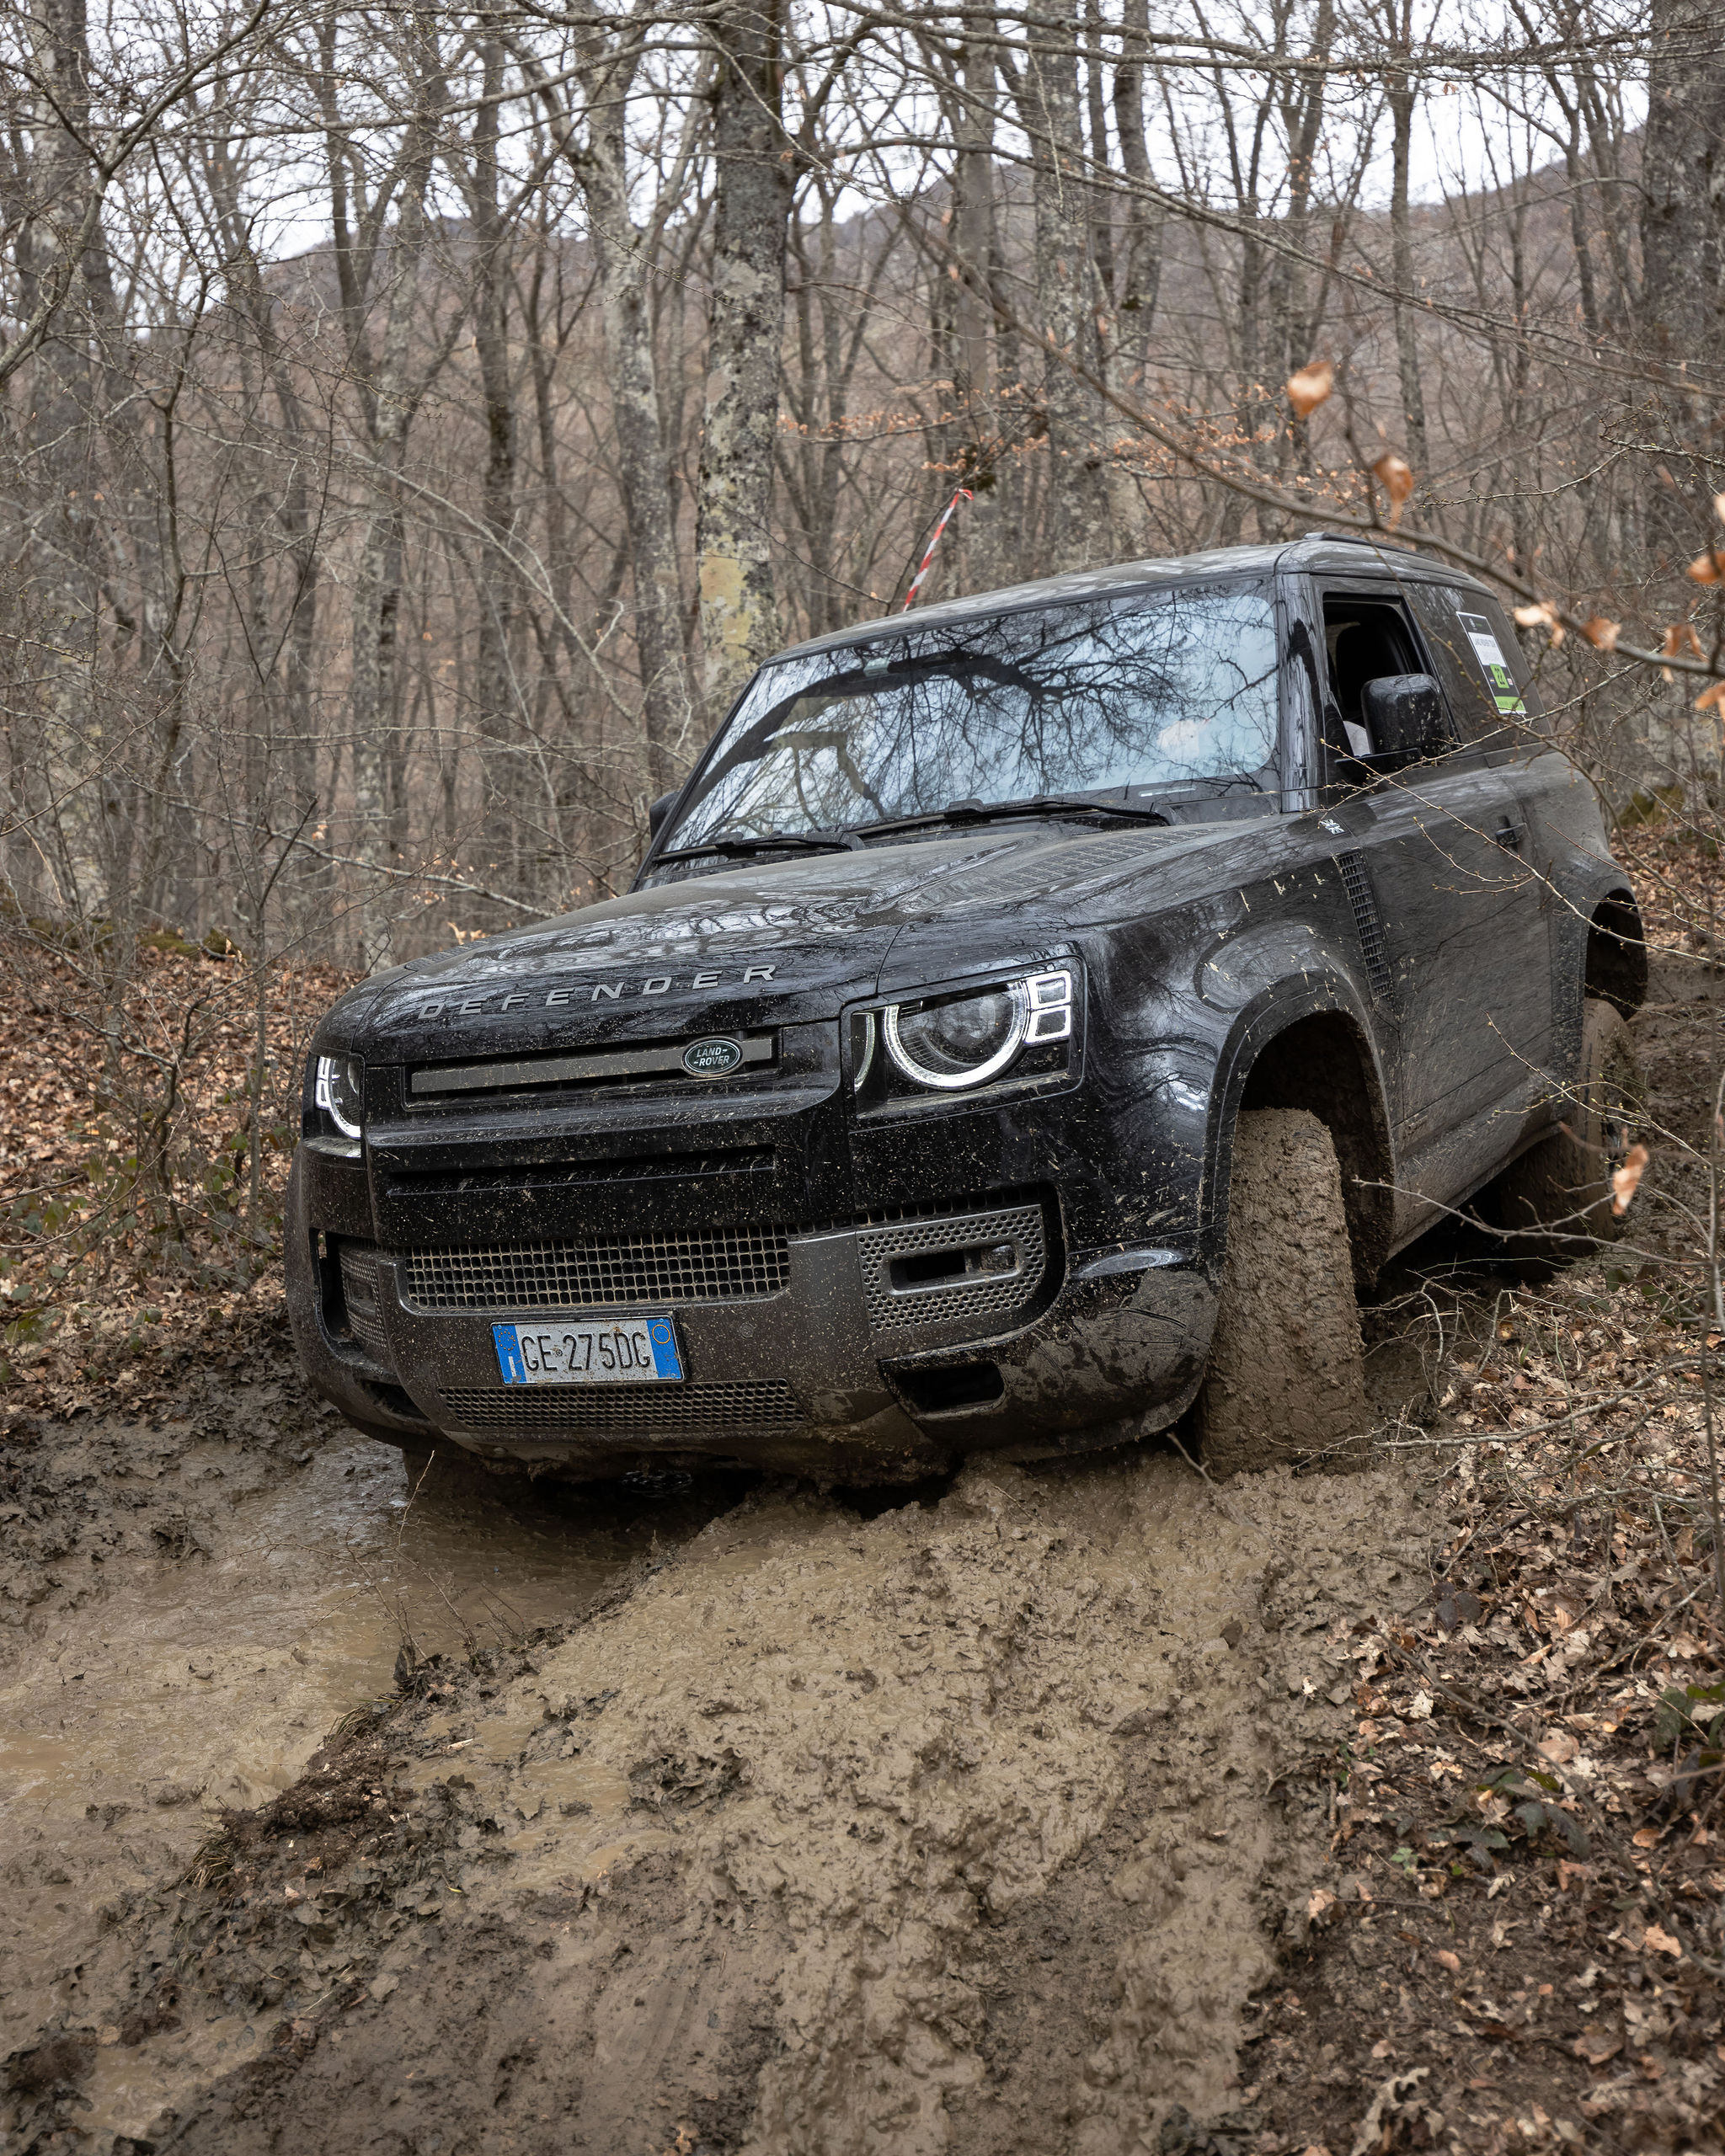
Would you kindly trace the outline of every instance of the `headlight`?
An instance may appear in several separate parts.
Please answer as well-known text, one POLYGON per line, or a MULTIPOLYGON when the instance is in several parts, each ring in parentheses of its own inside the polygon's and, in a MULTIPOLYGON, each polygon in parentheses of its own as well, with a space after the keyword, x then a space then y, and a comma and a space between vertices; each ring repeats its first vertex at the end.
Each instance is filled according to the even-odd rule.
POLYGON ((1026 1045, 1068 1038, 1072 1025, 1072 975, 1065 970, 1012 980, 980 992, 886 1007, 881 1017, 888 1057, 900 1074, 918 1086, 959 1091, 982 1084, 1007 1070, 1026 1045))
POLYGON ((328 1115, 338 1131, 348 1138, 358 1139, 362 1134, 364 1115, 363 1101, 363 1059, 354 1056, 321 1056, 318 1057, 315 1085, 315 1106, 328 1115))

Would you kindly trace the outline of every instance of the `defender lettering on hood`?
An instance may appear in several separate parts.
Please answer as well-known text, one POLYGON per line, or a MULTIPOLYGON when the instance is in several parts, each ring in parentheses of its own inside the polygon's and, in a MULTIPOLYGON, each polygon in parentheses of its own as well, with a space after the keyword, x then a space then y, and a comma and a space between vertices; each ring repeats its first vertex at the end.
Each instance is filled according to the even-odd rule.
MULTIPOLYGON (((514 990, 493 999, 489 994, 475 996, 431 994, 424 1001, 416 1001, 403 1011, 402 1016, 423 1020, 442 1015, 468 1016, 502 1016, 514 1010, 564 1008, 585 1001, 595 1004, 604 1001, 617 1002, 632 995, 644 998, 676 993, 680 988, 689 990, 710 990, 726 985, 726 976, 718 971, 702 971, 681 984, 670 975, 652 976, 636 983, 580 983, 527 993, 514 990)), ((744 968, 736 979, 745 986, 754 981, 770 982, 775 978, 776 966, 756 964, 744 968)))

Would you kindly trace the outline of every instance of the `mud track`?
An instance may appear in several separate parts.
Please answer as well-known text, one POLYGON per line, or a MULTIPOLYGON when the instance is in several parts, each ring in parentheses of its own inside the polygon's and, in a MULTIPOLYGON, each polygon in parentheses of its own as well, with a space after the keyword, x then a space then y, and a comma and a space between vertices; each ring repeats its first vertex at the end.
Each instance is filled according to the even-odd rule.
MULTIPOLYGON (((702 1497, 564 1529, 563 1563, 511 1586, 522 1628, 557 1599, 598 1601, 584 1619, 477 1655, 400 1665, 410 1697, 377 1700, 398 1642, 346 1528, 347 1577, 282 1603, 283 1631, 216 1713, 194 1647, 179 1698, 190 1780, 126 1788, 126 1748, 88 1728, 110 1796, 79 1815, 63 1764, 14 1814, 7 1982, 11 2118, 5 2148, 637 2150, 1119 2150, 1155 2132, 1173 2107, 1223 2121, 1234 2101, 1241 2009, 1304 1932, 1348 1708, 1350 1641, 1423 1594, 1428 1529, 1413 1490, 1394 1471, 1297 1481, 1280 1471, 1215 1493, 1176 1454, 1151 1452, 1035 1472, 968 1471, 937 1499, 867 1517, 838 1500, 763 1488, 702 1524, 702 1497), (317 1703, 355 1708, 294 1778, 318 1732, 317 1703)), ((478 1501, 461 1482, 421 1492, 410 1528, 430 1549, 415 1576, 386 1531, 372 1558, 404 1590, 459 1544, 469 1587, 478 1501)), ((306 1516, 307 1485, 364 1482, 387 1524, 393 1464, 382 1449, 339 1439, 301 1470, 291 1498, 256 1493, 239 1510, 306 1516)), ((23 1668, 12 1710, 28 1712, 92 1637, 77 1611, 59 1620, 60 1662, 23 1668)), ((166 1757, 159 1726, 129 1764, 166 1757)), ((220 1577, 219 1545, 193 1577, 220 1577)))

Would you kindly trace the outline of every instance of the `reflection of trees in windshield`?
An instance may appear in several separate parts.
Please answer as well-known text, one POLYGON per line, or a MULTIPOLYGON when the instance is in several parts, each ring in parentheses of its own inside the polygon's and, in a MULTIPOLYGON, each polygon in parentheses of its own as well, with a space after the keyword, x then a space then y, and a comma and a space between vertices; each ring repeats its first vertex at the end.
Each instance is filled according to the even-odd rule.
POLYGON ((1275 755, 1277 699, 1274 616, 1266 589, 1216 586, 1165 591, 1111 605, 1094 601, 959 623, 766 668, 734 717, 672 842, 838 827, 939 809, 957 800, 1005 801, 1040 792, 1084 792, 1266 776, 1275 755))

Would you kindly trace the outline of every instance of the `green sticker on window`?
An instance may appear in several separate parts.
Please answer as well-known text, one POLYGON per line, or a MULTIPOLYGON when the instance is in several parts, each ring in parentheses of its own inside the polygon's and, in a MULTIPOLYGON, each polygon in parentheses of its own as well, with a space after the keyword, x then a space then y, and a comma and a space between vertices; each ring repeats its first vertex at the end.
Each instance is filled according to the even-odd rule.
POLYGON ((1525 707, 1499 645, 1487 619, 1476 614, 1458 611, 1458 617, 1482 664, 1498 713, 1507 717, 1525 717, 1525 707))

